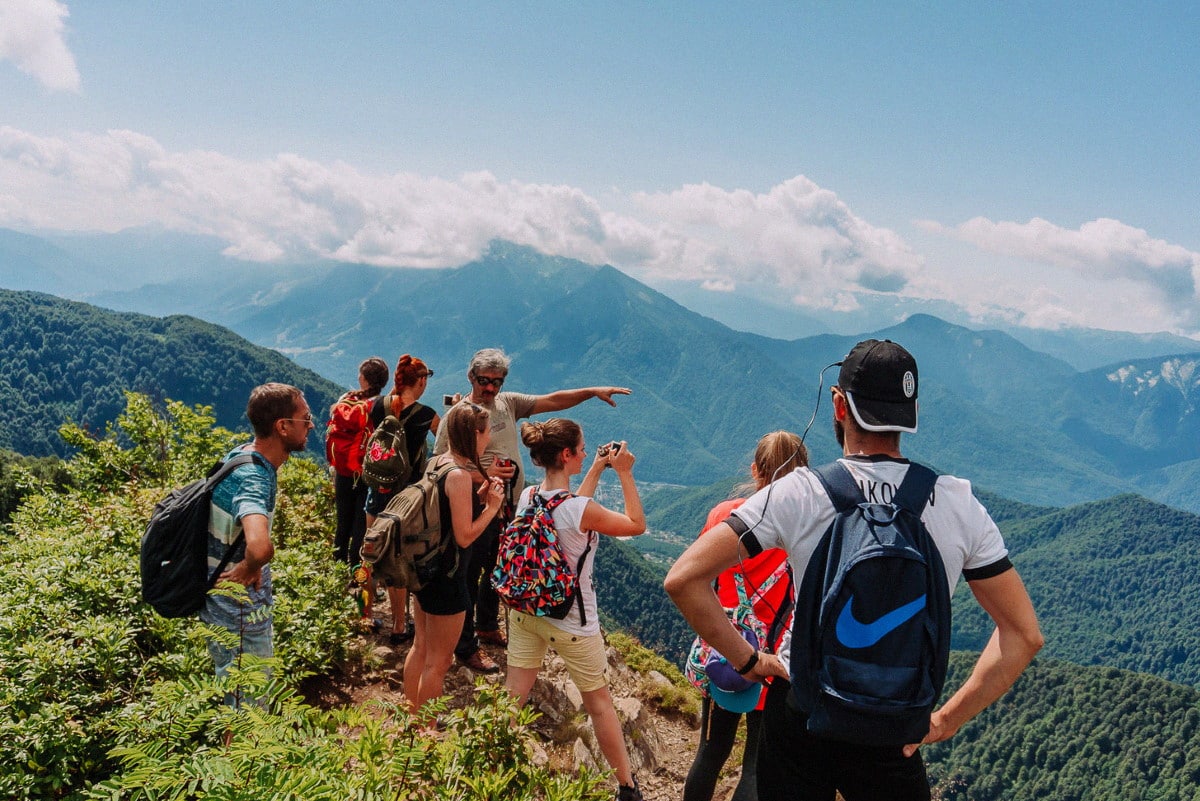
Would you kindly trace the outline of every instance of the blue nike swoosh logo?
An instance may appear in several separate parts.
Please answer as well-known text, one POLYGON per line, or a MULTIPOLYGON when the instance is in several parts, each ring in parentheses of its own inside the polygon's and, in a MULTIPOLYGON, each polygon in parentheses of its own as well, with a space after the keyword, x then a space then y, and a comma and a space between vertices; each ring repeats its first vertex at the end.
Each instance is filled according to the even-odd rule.
POLYGON ((923 609, 926 604, 926 596, 922 595, 917 599, 882 616, 870 623, 862 623, 855 618, 852 611, 854 596, 851 596, 838 618, 835 629, 837 638, 844 646, 851 648, 865 648, 874 645, 886 635, 905 623, 923 609))

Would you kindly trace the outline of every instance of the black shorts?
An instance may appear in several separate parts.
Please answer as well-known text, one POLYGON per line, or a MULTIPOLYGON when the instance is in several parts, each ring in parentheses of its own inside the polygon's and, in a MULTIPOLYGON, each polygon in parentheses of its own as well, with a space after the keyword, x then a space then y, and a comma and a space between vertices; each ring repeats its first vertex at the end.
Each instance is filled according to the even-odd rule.
POLYGON ((455 575, 436 579, 417 592, 416 597, 423 612, 434 615, 448 616, 466 611, 470 605, 470 598, 466 581, 465 570, 460 569, 455 571, 455 575))
POLYGON ((365 505, 365 513, 374 516, 378 516, 384 509, 389 501, 395 494, 394 490, 382 489, 377 489, 372 487, 368 487, 365 505))
POLYGON ((835 801, 835 791, 840 791, 847 801, 929 801, 931 794, 924 764, 919 750, 911 757, 904 757, 900 746, 886 747, 862 746, 815 737, 807 731, 807 715, 788 704, 790 683, 776 679, 771 683, 763 713, 763 727, 757 763, 759 801, 835 801))

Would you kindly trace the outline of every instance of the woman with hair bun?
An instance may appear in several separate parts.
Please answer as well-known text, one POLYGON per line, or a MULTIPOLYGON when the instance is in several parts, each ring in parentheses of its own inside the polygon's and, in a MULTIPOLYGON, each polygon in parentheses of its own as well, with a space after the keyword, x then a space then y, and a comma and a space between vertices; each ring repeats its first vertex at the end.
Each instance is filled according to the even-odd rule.
POLYGON ((358 370, 358 390, 347 391, 331 408, 326 437, 326 458, 334 472, 334 492, 336 519, 334 547, 336 561, 354 566, 359 560, 359 554, 366 528, 364 507, 366 502, 367 486, 361 479, 361 451, 357 455, 357 465, 350 464, 354 457, 343 457, 340 450, 335 456, 335 443, 347 441, 363 443, 370 430, 369 424, 363 425, 375 398, 385 387, 390 373, 387 364, 381 357, 371 357, 360 363, 358 370), (339 435, 333 433, 335 428, 335 410, 347 403, 359 410, 346 417, 356 422, 349 428, 338 427, 339 435))
MULTIPOLYGON (((600 749, 618 777, 620 801, 638 801, 642 798, 633 774, 620 723, 607 684, 605 646, 598 619, 596 595, 592 578, 598 535, 629 537, 645 532, 645 517, 632 473, 635 458, 624 441, 600 448, 576 494, 561 502, 552 513, 564 557, 573 567, 583 561, 578 573, 578 597, 563 620, 534 616, 513 610, 509 614, 507 689, 524 705, 550 646, 562 657, 592 722, 600 749), (609 510, 591 499, 604 468, 612 466, 617 473, 624 498, 624 513, 609 510)), ((532 462, 546 471, 542 484, 525 488, 518 505, 518 512, 531 504, 535 493, 546 499, 570 491, 571 477, 580 474, 586 454, 582 429, 574 421, 559 418, 523 423, 520 438, 529 449, 532 462)))
MULTIPOLYGON (((738 581, 742 582, 755 617, 773 640, 762 649, 775 652, 790 617, 791 575, 787 568, 786 553, 781 549, 769 549, 728 569, 717 578, 716 591, 724 608, 731 609, 739 605, 738 581)), ((711 801, 718 777, 732 750, 742 713, 724 708, 718 689, 703 689, 699 746, 684 784, 683 801, 711 801)), ((776 431, 765 435, 758 442, 750 469, 751 481, 738 486, 738 490, 746 495, 763 488, 786 473, 808 464, 807 450, 798 435, 787 431, 776 431)), ((739 782, 730 798, 734 801, 757 801, 756 765, 758 744, 762 728, 762 710, 767 688, 762 686, 755 709, 746 713, 747 734, 739 782)), ((720 503, 710 511, 700 536, 728 518, 731 512, 745 501, 746 497, 737 497, 720 503)), ((695 682, 694 667, 689 658, 688 674, 695 682)), ((746 706, 754 705, 753 697, 746 706)))
MULTIPOLYGON (((366 519, 368 527, 397 492, 421 478, 427 436, 430 431, 436 434, 440 420, 435 410, 418 402, 426 388, 428 380, 433 374, 424 361, 409 354, 403 354, 397 362, 394 375, 395 385, 391 393, 378 399, 371 410, 370 420, 373 427, 378 426, 389 413, 399 418, 408 415, 404 427, 410 462, 413 466, 413 473, 406 482, 386 489, 368 488, 365 504, 366 519)), ((388 586, 387 590, 393 619, 389 642, 393 647, 411 641, 414 635, 414 627, 407 623, 408 590, 388 586)))

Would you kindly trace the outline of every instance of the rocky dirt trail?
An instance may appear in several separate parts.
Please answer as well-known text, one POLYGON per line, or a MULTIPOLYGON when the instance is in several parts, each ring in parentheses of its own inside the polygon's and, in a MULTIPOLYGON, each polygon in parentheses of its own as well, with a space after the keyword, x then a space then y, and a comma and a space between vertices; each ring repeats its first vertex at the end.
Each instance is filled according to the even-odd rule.
MULTIPOLYGON (((649 698, 654 682, 668 680, 653 672, 643 675, 627 667, 618 653, 609 647, 609 685, 631 749, 631 760, 647 801, 667 801, 681 798, 684 779, 693 757, 698 739, 697 723, 688 716, 660 711, 649 698)), ((545 751, 544 758, 557 765, 574 766, 588 763, 606 771, 607 767, 594 743, 589 726, 570 725, 584 718, 580 698, 559 658, 549 657, 529 700, 543 714, 534 727, 541 737, 540 745, 545 751)), ((370 653, 369 663, 377 665, 360 673, 317 680, 306 685, 305 694, 312 703, 327 707, 380 700, 393 703, 403 702, 401 670, 409 645, 391 646, 387 643, 391 622, 386 604, 376 608, 376 615, 384 621, 383 634, 358 634, 360 648, 370 653)), ((507 654, 502 646, 484 645, 484 650, 502 667, 500 672, 482 676, 455 662, 446 677, 446 691, 453 708, 472 703, 477 677, 491 684, 502 684, 507 654)), ((736 783, 740 756, 735 752, 714 796, 715 801, 727 798, 736 783)))

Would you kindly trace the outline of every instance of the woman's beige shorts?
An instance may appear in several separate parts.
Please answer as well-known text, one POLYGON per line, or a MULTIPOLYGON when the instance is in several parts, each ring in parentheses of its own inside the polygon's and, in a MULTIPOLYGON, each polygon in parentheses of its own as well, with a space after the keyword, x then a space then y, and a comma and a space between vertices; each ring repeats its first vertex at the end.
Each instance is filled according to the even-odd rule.
POLYGON ((537 670, 542 667, 547 647, 552 647, 564 661, 572 680, 580 692, 590 692, 605 687, 607 662, 603 636, 600 632, 589 636, 581 636, 565 632, 543 618, 516 612, 510 612, 509 621, 507 659, 509 666, 537 670))

